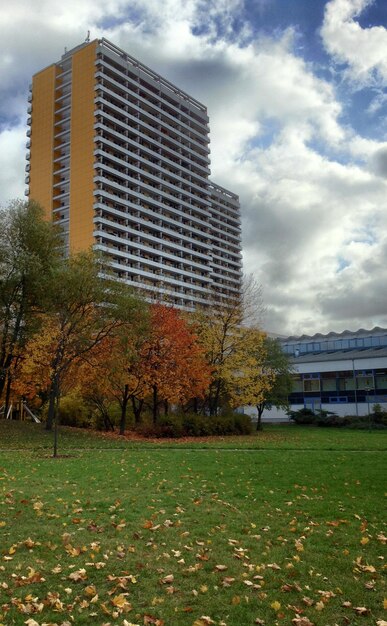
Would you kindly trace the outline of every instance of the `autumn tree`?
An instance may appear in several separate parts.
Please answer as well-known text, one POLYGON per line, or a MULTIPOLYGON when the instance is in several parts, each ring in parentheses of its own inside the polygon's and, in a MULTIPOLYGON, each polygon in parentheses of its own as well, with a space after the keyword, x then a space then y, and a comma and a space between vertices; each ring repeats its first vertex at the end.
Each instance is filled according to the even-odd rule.
POLYGON ((257 406, 264 402, 274 383, 275 379, 275 372, 269 367, 264 367, 267 363, 266 336, 260 329, 254 328, 249 328, 243 334, 243 349, 238 351, 235 355, 233 361, 233 370, 226 379, 228 384, 228 390, 231 406, 236 407, 247 405, 257 406))
MULTIPOLYGON (((0 398, 6 389, 10 389, 12 367, 17 356, 22 352, 27 341, 39 328, 40 319, 36 314, 43 309, 47 293, 47 287, 52 275, 60 260, 60 241, 58 232, 51 224, 45 221, 42 208, 34 202, 15 201, 6 209, 0 209, 0 314, 1 318, 0 329, 0 398)), ((4 402, 8 404, 8 391, 4 402)))
MULTIPOLYGON (((50 430, 54 422, 57 434, 57 407, 63 383, 71 368, 76 362, 84 358, 103 340, 122 324, 127 322, 133 311, 141 307, 140 302, 122 285, 101 276, 106 270, 101 265, 100 260, 91 253, 81 253, 63 261, 55 270, 50 286, 49 301, 46 312, 42 317, 44 336, 35 337, 29 344, 26 357, 32 360, 38 369, 45 362, 49 376, 49 404, 46 428, 50 430)), ((55 435, 54 455, 56 453, 56 433, 55 435)))
POLYGON ((216 415, 221 407, 227 400, 231 379, 238 370, 249 335, 250 324, 259 322, 263 314, 263 307, 261 289, 252 278, 248 277, 244 282, 240 293, 224 302, 213 289, 209 307, 195 312, 191 319, 205 352, 207 362, 212 372, 211 380, 203 409, 211 415, 216 415))
POLYGON ((157 422, 160 402, 186 403, 191 398, 203 396, 208 386, 210 379, 210 367, 206 364, 203 350, 194 334, 183 317, 177 309, 160 304, 153 304, 150 317, 151 322, 149 339, 145 341, 141 351, 142 367, 141 374, 151 391, 152 397, 151 401, 153 420, 157 422))
POLYGON ((140 423, 142 410, 145 398, 149 393, 149 385, 143 374, 143 369, 141 359, 141 353, 148 330, 148 321, 147 308, 145 305, 131 320, 122 324, 92 350, 87 359, 82 365, 80 371, 80 376, 84 398, 97 408, 101 415, 107 429, 114 429, 108 413, 108 407, 114 399, 119 403, 121 411, 119 430, 120 434, 125 434, 128 404, 131 402, 136 424, 140 423))
POLYGON ((264 359, 262 365, 262 373, 268 372, 273 379, 271 386, 263 396, 261 402, 256 403, 258 413, 257 430, 262 430, 262 415, 264 410, 270 410, 273 406, 279 409, 283 409, 287 410, 289 407, 289 397, 293 388, 293 369, 290 363, 289 356, 283 351, 279 340, 268 337, 264 339, 264 359))

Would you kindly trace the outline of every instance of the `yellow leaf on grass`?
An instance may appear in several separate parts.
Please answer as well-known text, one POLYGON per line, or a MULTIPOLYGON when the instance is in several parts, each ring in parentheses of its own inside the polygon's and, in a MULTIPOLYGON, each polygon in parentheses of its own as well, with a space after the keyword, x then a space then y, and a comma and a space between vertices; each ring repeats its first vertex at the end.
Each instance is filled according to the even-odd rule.
POLYGON ((126 597, 127 594, 120 594, 116 596, 115 596, 111 599, 111 603, 116 607, 128 611, 132 609, 131 605, 128 601, 126 597))
POLYGON ((277 601, 274 601, 270 606, 276 611, 277 611, 281 608, 281 604, 277 601))
POLYGON ((365 536, 361 538, 360 542, 362 545, 366 545, 369 542, 369 538, 365 536))

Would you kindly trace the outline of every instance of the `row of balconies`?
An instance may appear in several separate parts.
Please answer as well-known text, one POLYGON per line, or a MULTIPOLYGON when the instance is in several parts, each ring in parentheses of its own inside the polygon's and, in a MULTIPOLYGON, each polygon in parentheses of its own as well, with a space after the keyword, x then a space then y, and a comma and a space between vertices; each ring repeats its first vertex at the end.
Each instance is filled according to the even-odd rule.
POLYGON ((211 229, 215 237, 216 235, 219 239, 223 239, 228 240, 231 238, 236 241, 240 241, 241 237, 241 230, 240 226, 236 227, 231 226, 226 224, 222 225, 220 221, 220 226, 214 224, 211 220, 211 229))
POLYGON ((132 274, 130 271, 122 272, 120 267, 118 267, 117 272, 119 277, 141 292, 144 292, 145 298, 149 301, 157 300, 158 302, 164 296, 168 302, 185 310, 190 311, 194 310, 195 305, 199 304, 204 306, 208 304, 208 289, 202 289, 200 293, 190 296, 179 293, 172 289, 168 289, 168 285, 164 285, 164 281, 160 281, 156 287, 142 281, 142 277, 136 274, 132 274))
MULTIPOLYGON (((192 128, 185 124, 176 124, 176 119, 171 117, 166 117, 161 114, 157 108, 156 112, 152 113, 149 107, 144 108, 144 104, 139 99, 125 98, 126 105, 123 112, 122 106, 117 106, 108 98, 104 98, 103 95, 97 97, 95 102, 101 101, 104 109, 104 105, 111 109, 115 110, 118 114, 121 122, 126 121, 121 117, 126 117, 138 119, 144 124, 160 129, 163 128, 165 132, 169 132, 183 139, 188 138, 196 144, 199 148, 207 153, 209 152, 208 146, 209 140, 207 133, 198 133, 192 130, 192 128), (129 109, 135 112, 129 114, 129 109), (147 117, 147 122, 142 118, 147 117)), ((111 95, 115 94, 114 89, 109 88, 104 81, 97 86, 104 92, 111 95)), ((124 96, 119 96, 121 100, 124 96)))
MULTIPOLYGON (((178 102, 172 102, 162 90, 159 85, 165 85, 166 80, 159 77, 158 82, 158 88, 155 90, 150 82, 141 80, 138 76, 129 76, 127 71, 118 70, 118 72, 116 67, 117 81, 120 85, 124 81, 128 81, 128 91, 132 92, 136 90, 141 90, 149 101, 162 103, 163 109, 174 117, 178 115, 186 120, 188 123, 195 120, 199 128, 205 127, 208 128, 208 117, 204 106, 199 114, 192 110, 182 102, 181 98, 186 99, 187 95, 178 90, 179 98, 178 102)), ((108 71, 114 71, 110 62, 101 58, 97 63, 97 67, 100 66, 104 75, 108 71)), ((189 103, 193 103, 197 107, 199 103, 188 96, 189 103)), ((140 67, 136 63, 136 68, 140 67)))
POLYGON ((141 271, 143 276, 153 280, 166 280, 172 285, 184 288, 189 284, 191 289, 200 291, 211 283, 211 277, 203 275, 198 278, 198 274, 177 270, 167 265, 156 263, 149 259, 144 259, 135 254, 125 253, 111 247, 101 233, 97 230, 94 235, 98 242, 96 247, 107 254, 116 258, 116 263, 125 268, 130 268, 130 263, 128 266, 127 261, 137 263, 136 272, 141 271), (193 279, 186 283, 183 278, 176 278, 176 276, 193 279))
POLYGON ((180 176, 181 180, 175 180, 166 175, 162 168, 157 169, 149 165, 141 167, 142 164, 140 160, 136 162, 133 161, 125 163, 126 167, 120 167, 113 163, 112 165, 99 161, 95 167, 97 170, 99 165, 106 171, 119 176, 125 179, 129 178, 133 179, 133 173, 137 175, 137 179, 154 188, 163 189, 166 185, 170 190, 165 191, 171 196, 183 200, 183 195, 189 199, 185 201, 207 213, 210 206, 210 198, 202 193, 197 195, 191 191, 191 187, 184 183, 184 179, 180 176), (200 202, 203 206, 198 205, 197 202, 200 202))
MULTIPOLYGON (((131 215, 129 209, 137 208, 132 205, 127 207, 126 211, 117 209, 117 205, 109 207, 106 203, 110 201, 105 194, 104 202, 96 202, 95 209, 101 212, 103 216, 110 215, 128 220, 128 224, 125 228, 134 234, 138 234, 137 231, 141 232, 141 236, 153 242, 162 243, 165 241, 171 241, 174 249, 182 251, 192 250, 193 245, 196 249, 192 251, 197 255, 200 255, 204 262, 208 262, 211 258, 207 255, 210 248, 208 241, 193 242, 191 237, 188 237, 183 234, 178 234, 166 226, 154 228, 148 223, 135 216, 131 215), (133 226, 128 225, 133 224, 133 226)), ((114 202, 114 195, 109 199, 114 202)))
MULTIPOLYGON (((173 223, 165 221, 156 221, 144 218, 127 215, 130 221, 130 217, 135 225, 142 225, 141 232, 152 235, 157 239, 171 237, 170 241, 173 241, 174 244, 182 239, 190 241, 194 239, 196 243, 200 243, 203 246, 207 247, 209 239, 198 238, 192 235, 192 230, 174 226, 173 223)), ((113 210, 107 207, 105 211, 113 210)))
POLYGON ((139 126, 137 129, 125 124, 125 131, 123 132, 112 127, 107 116, 102 115, 101 110, 97 110, 96 115, 100 116, 100 121, 97 120, 94 126, 96 130, 100 129, 104 133, 116 138, 125 143, 129 140, 134 141, 149 148, 155 153, 160 149, 165 150, 176 156, 176 153, 181 158, 180 154, 186 159, 204 170, 208 174, 208 169, 209 159, 205 156, 201 155, 196 151, 181 143, 166 140, 164 135, 156 134, 153 136, 142 130, 139 126))
POLYGON ((208 180, 200 175, 199 179, 190 171, 185 171, 183 176, 181 163, 177 160, 164 159, 159 155, 155 159, 155 153, 138 155, 131 149, 123 150, 122 153, 116 151, 116 144, 104 138, 101 142, 104 147, 97 148, 94 153, 96 157, 109 155, 109 159, 123 166, 129 163, 129 159, 134 159, 141 164, 145 164, 152 167, 152 169, 160 174, 167 172, 178 182, 174 184, 188 184, 198 190, 200 194, 206 198, 208 197, 207 193, 208 180))
MULTIPOLYGON (((141 201, 151 208, 152 212, 158 214, 150 216, 147 210, 141 212, 147 217, 159 217, 162 221, 166 216, 162 208, 168 206, 167 213, 175 217, 167 220, 174 224, 180 226, 179 217, 185 216, 183 208, 174 208, 169 200, 167 194, 162 193, 157 196, 148 192, 149 187, 141 184, 140 191, 130 191, 127 187, 113 183, 103 176, 95 176, 94 181, 99 187, 99 191, 106 191, 111 196, 117 196, 134 204, 141 210, 141 201)), ((193 224, 189 231, 190 232, 205 233, 209 232, 207 220, 200 219, 193 215, 189 215, 193 224)), ((182 201, 180 206, 189 209, 189 204, 182 201)))
MULTIPOLYGON (((144 135, 154 139, 158 137, 168 138, 180 149, 183 144, 197 156, 201 158, 205 163, 209 162, 208 158, 209 150, 193 145, 197 142, 185 141, 183 134, 181 138, 174 139, 171 135, 166 132, 160 132, 157 127, 140 121, 139 116, 133 116, 128 114, 129 121, 132 121, 135 125, 124 122, 106 112, 106 108, 103 104, 102 107, 95 112, 100 115, 105 119, 111 117, 115 120, 120 122, 120 126, 123 126, 127 130, 131 130, 136 129, 137 133, 142 131, 144 135)), ((162 141, 164 145, 168 144, 164 141, 162 141)), ((177 149, 172 147, 169 149, 177 149)))
POLYGON ((210 216, 209 213, 209 207, 200 205, 194 201, 195 196, 191 193, 189 196, 178 198, 167 189, 162 186, 157 187, 148 183, 145 179, 140 180, 128 175, 121 179, 114 175, 115 171, 105 167, 97 168, 97 174, 94 178, 94 183, 99 184, 99 188, 107 186, 132 196, 137 199, 143 199, 147 198, 157 202, 156 206, 160 209, 163 206, 168 206, 176 216, 189 216, 197 225, 208 225, 210 216))
POLYGON ((171 263, 183 263, 186 267, 187 271, 205 273, 209 271, 208 261, 201 251, 196 251, 192 248, 188 249, 181 246, 177 249, 173 247, 166 246, 157 239, 144 233, 138 236, 138 232, 128 226, 123 228, 121 225, 112 224, 112 221, 102 218, 94 218, 94 223, 98 226, 98 230, 104 232, 108 238, 118 246, 135 248, 148 254, 168 259, 171 263))
POLYGON ((95 136, 94 140, 97 144, 101 140, 105 139, 117 148, 127 152, 131 150, 139 156, 143 154, 154 156, 156 153, 159 158, 164 158, 176 163, 181 162, 181 167, 189 169, 190 173, 202 178, 203 182, 207 183, 208 180, 209 168, 204 168, 191 158, 183 155, 182 151, 173 152, 166 150, 161 145, 156 151, 151 143, 140 137, 132 138, 128 137, 124 137, 107 128, 100 128, 100 133, 95 136))
MULTIPOLYGON (((104 87, 105 91, 109 93, 109 99, 103 101, 111 108, 115 109, 120 116, 124 113, 128 113, 130 109, 135 111, 134 115, 138 117, 142 114, 151 119, 147 123, 150 125, 157 124, 157 126, 161 124, 165 126, 172 132, 177 132, 189 137, 198 142, 200 146, 205 146, 209 143, 208 130, 203 128, 204 132, 200 132, 191 126, 182 122, 175 117, 161 111, 157 102, 153 107, 143 98, 139 94, 127 93, 126 94, 118 93, 116 89, 106 85, 103 79, 98 86, 104 87)), ((98 101, 102 96, 97 96, 98 101)))
POLYGON ((205 106, 164 79, 156 74, 151 70, 123 52, 126 61, 131 63, 137 72, 133 73, 127 63, 122 67, 118 67, 109 56, 98 55, 102 62, 109 70, 119 74, 120 83, 123 80, 130 80, 131 84, 135 89, 138 86, 144 88, 153 98, 166 100, 173 108, 173 110, 178 110, 187 115, 191 115, 194 113, 191 109, 193 104, 199 113, 193 116, 202 124, 208 121, 207 111, 205 106), (172 100, 171 93, 175 96, 172 100))
MULTIPOLYGON (((107 63, 109 68, 113 67, 116 71, 120 71, 134 83, 144 87, 152 94, 157 96, 161 93, 166 101, 170 103, 174 110, 177 108, 188 114, 193 113, 192 109, 194 106, 195 116, 200 122, 207 121, 206 107, 159 75, 154 72, 103 38, 104 50, 105 54, 105 47, 109 49, 108 54, 97 55, 107 63), (112 51, 119 57, 120 64, 115 63, 112 57, 112 51), (131 71, 132 66, 135 68, 135 72, 131 71), (124 69, 120 66, 123 61, 124 69)), ((114 55, 114 59, 118 58, 114 55)))

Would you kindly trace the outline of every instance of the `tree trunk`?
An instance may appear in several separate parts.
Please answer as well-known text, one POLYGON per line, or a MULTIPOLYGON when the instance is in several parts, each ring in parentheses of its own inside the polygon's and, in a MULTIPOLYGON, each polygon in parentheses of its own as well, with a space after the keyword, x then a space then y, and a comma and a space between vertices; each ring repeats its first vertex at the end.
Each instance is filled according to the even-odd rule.
POLYGON ((152 409, 153 419, 153 423, 156 424, 158 417, 158 392, 157 385, 153 385, 153 404, 152 409))
POLYGON ((59 419, 59 384, 58 377, 56 377, 54 387, 54 441, 53 456, 55 459, 58 455, 58 441, 59 419))
POLYGON ((10 371, 8 371, 6 387, 5 404, 4 410, 4 414, 5 418, 7 416, 10 404, 11 384, 11 378, 10 371))
POLYGON ((52 379, 49 394, 49 405, 47 418, 45 428, 48 431, 52 431, 54 421, 55 417, 55 399, 56 401, 55 394, 55 381, 53 380, 52 379))
POLYGON ((220 379, 219 379, 215 381, 215 392, 211 399, 210 400, 210 414, 211 416, 215 416, 218 414, 219 404, 221 389, 221 384, 222 384, 220 379))
MULTIPOLYGON (((17 314, 14 327, 8 348, 7 347, 7 332, 3 332, 3 339, 1 352, 0 385, 0 397, 2 396, 7 376, 13 361, 13 355, 15 347, 19 339, 24 315, 25 299, 25 294, 26 282, 24 274, 21 279, 21 300, 17 314)), ((9 319, 14 319, 9 308, 6 313, 6 318, 3 322, 3 328, 9 328, 9 319)))
POLYGON ((144 401, 143 399, 139 400, 138 401, 138 405, 136 402, 136 398, 133 396, 131 396, 133 412, 134 413, 135 421, 136 426, 142 423, 141 415, 143 407, 144 401))
POLYGON ((165 416, 168 416, 169 412, 169 405, 168 400, 164 400, 164 412, 165 416))
POLYGON ((102 410, 102 416, 104 424, 105 431, 107 432, 109 431, 114 432, 114 427, 113 423, 108 414, 107 410, 102 410))
POLYGON ((265 407, 264 403, 257 405, 257 410, 258 414, 257 415, 257 426, 256 430, 258 431, 262 431, 263 430, 262 423, 262 415, 265 407))
POLYGON ((126 422, 127 406, 129 398, 128 390, 129 388, 127 384, 126 384, 124 388, 124 389, 121 406, 121 416, 119 433, 120 435, 124 435, 125 434, 126 422))
POLYGON ((55 403, 54 416, 54 439, 53 456, 55 459, 58 455, 58 436, 59 418, 58 403, 58 399, 56 396, 54 401, 55 403))

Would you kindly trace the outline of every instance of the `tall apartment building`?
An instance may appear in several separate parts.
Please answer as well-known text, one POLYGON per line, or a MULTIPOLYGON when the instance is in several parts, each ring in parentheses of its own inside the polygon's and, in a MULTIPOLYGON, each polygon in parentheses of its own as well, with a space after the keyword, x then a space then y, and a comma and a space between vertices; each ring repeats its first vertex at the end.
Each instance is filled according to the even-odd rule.
POLYGON ((29 118, 26 193, 44 207, 48 218, 60 223, 67 252, 74 252, 92 247, 108 254, 112 268, 117 277, 142 290, 148 298, 165 298, 176 306, 190 309, 208 302, 209 294, 214 292, 225 302, 239 293, 241 277, 241 234, 239 201, 236 195, 210 181, 209 120, 205 106, 106 40, 102 39, 85 43, 65 53, 60 60, 34 75, 29 96, 29 118))

